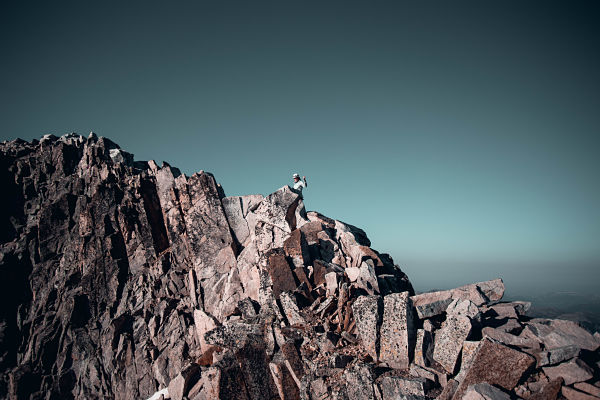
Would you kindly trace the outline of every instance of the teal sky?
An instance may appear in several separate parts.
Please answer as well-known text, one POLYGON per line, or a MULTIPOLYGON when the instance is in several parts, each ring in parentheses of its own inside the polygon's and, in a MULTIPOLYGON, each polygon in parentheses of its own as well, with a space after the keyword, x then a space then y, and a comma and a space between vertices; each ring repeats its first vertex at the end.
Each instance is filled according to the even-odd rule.
POLYGON ((600 3, 588 1, 400 2, 223 1, 121 2, 3 2, 0 8, 0 140, 38 138, 46 133, 95 133, 111 138, 140 159, 166 160, 188 174, 202 169, 214 173, 228 195, 267 194, 290 182, 293 171, 308 176, 307 208, 359 226, 367 232, 377 250, 390 253, 419 290, 452 286, 502 276, 509 291, 565 290, 595 293, 600 275, 600 3))

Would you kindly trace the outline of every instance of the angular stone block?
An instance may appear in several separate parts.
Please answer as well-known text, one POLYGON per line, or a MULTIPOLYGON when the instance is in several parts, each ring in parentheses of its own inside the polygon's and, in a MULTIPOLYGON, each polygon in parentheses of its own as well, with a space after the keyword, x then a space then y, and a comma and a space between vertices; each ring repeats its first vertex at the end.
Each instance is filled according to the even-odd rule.
POLYGON ((381 297, 376 295, 366 295, 357 298, 352 305, 352 312, 354 316, 359 335, 360 342, 365 349, 376 362, 378 360, 379 330, 382 318, 382 312, 381 297))
POLYGON ((565 385, 570 385, 574 383, 587 381, 593 377, 593 370, 583 361, 577 358, 565 363, 550 367, 544 367, 543 371, 550 379, 563 378, 565 382, 565 385))
POLYGON ((479 346, 471 364, 462 381, 459 385, 453 397, 454 400, 460 400, 470 385, 485 382, 490 384, 499 386, 507 390, 512 390, 517 384, 525 372, 531 368, 535 362, 531 356, 508 347, 500 343, 492 342, 491 340, 484 338, 479 346))
POLYGON ((435 335, 435 343, 433 355, 433 359, 443 366, 448 373, 453 374, 455 369, 457 360, 463 346, 463 343, 469 335, 472 326, 469 318, 461 315, 448 315, 441 328, 435 335))
POLYGON ((404 292, 390 294, 384 297, 384 305, 383 320, 380 332, 380 361, 385 362, 393 368, 404 369, 408 368, 413 355, 416 338, 416 331, 409 292, 404 292))

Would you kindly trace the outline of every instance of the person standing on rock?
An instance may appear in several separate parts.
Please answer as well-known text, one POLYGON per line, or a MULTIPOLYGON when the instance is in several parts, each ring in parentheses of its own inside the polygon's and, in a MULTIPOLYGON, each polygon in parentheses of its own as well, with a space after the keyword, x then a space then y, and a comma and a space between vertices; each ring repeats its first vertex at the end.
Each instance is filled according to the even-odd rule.
POLYGON ((298 205, 295 212, 296 216, 296 225, 298 228, 305 224, 305 223, 310 222, 307 216, 305 208, 303 201, 303 197, 302 190, 307 187, 306 176, 303 176, 301 181, 299 174, 295 173, 293 175, 294 184, 292 190, 293 191, 299 194, 299 200, 298 205))
POLYGON ((295 173, 293 175, 294 184, 293 187, 294 191, 298 193, 299 194, 301 199, 303 198, 302 196, 302 192, 303 188, 307 187, 307 183, 306 178, 307 177, 303 176, 301 181, 299 174, 295 173))

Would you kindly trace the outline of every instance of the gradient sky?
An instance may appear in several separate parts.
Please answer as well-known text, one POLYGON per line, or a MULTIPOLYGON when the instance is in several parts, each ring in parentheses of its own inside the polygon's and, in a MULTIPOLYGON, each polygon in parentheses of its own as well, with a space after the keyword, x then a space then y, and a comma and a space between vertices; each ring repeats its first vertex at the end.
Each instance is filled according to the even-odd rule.
POLYGON ((307 176, 306 207, 364 228, 378 251, 388 252, 408 274, 417 289, 443 288, 503 276, 509 292, 559 290, 595 292, 600 278, 600 2, 505 1, 492 2, 372 2, 251 1, 3 2, 0 8, 0 140, 38 138, 46 133, 93 132, 111 138, 140 159, 165 160, 189 174, 202 169, 214 173, 228 195, 269 193, 290 182, 293 171, 307 176))

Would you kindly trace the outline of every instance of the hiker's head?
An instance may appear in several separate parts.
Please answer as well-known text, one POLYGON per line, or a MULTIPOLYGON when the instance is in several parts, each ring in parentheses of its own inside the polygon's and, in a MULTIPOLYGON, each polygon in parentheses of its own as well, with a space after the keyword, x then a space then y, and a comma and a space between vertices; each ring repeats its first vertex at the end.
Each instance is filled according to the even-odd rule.
POLYGON ((295 180, 296 182, 300 180, 300 178, 299 174, 295 173, 293 175, 294 182, 295 180))

